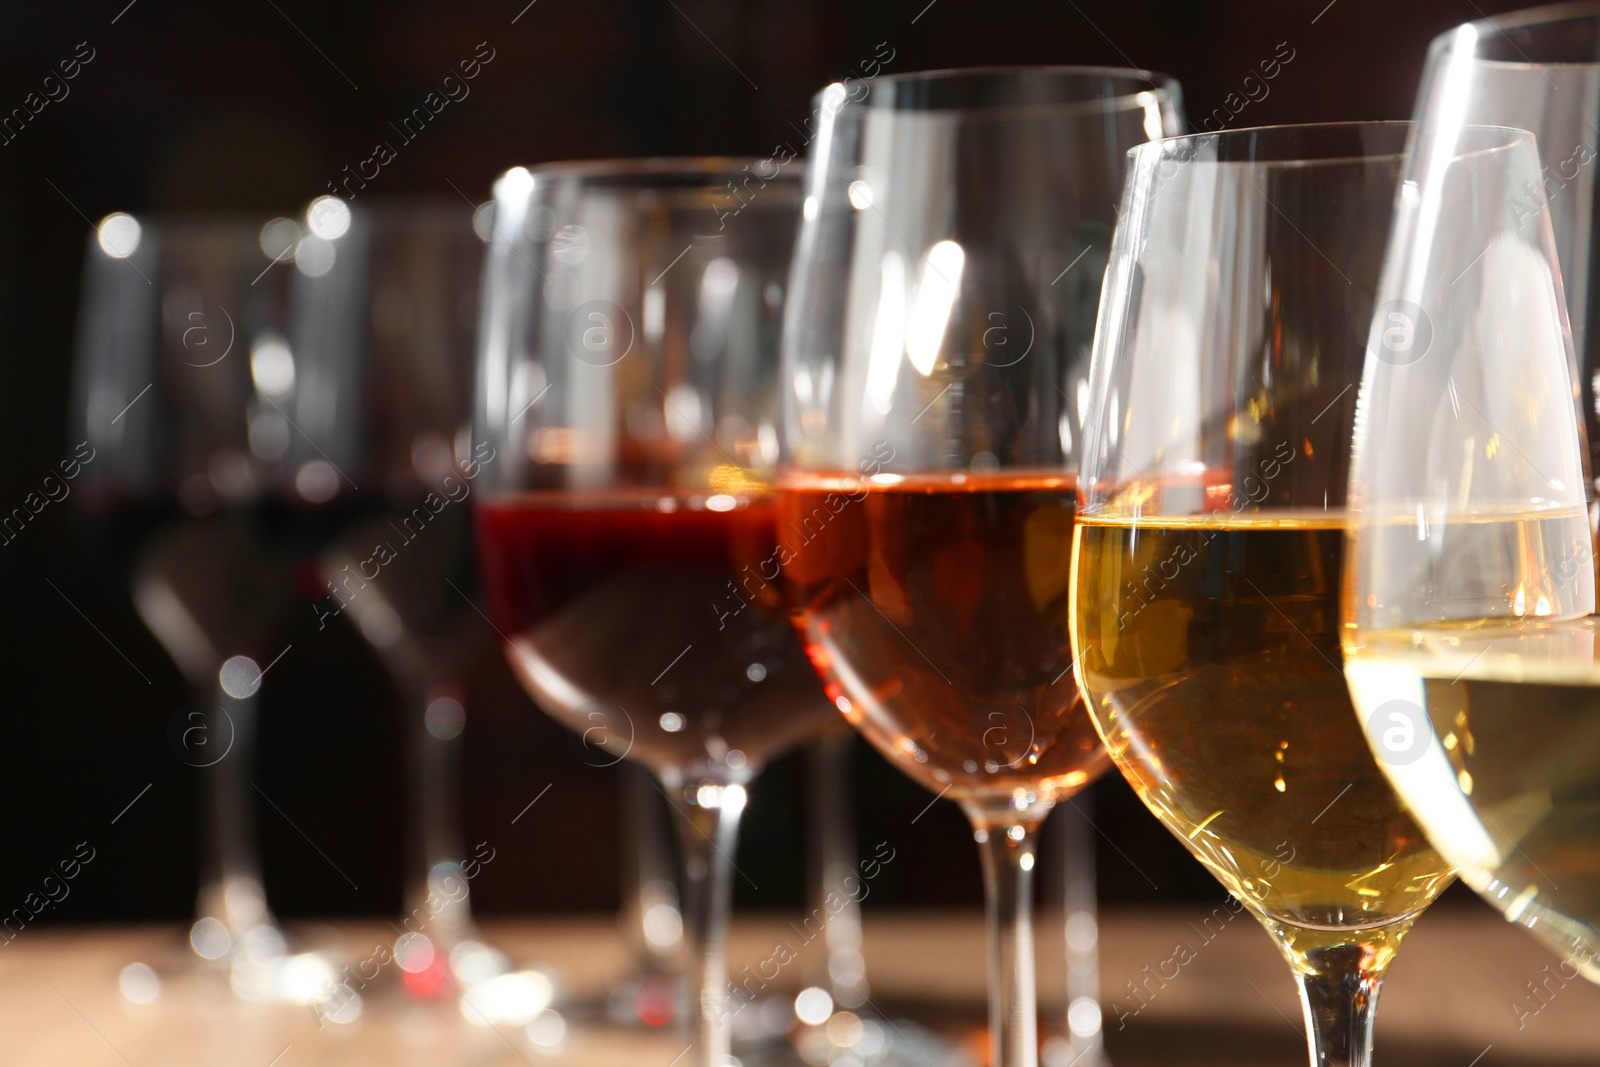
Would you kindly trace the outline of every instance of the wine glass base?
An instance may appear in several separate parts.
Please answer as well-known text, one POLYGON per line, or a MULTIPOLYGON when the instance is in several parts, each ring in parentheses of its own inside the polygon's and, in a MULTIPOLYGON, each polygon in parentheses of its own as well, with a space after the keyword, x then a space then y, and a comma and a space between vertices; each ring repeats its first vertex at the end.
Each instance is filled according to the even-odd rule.
POLYGON ((188 927, 186 939, 164 939, 139 959, 128 962, 118 973, 117 985, 124 999, 134 1004, 169 1003, 289 1003, 311 1007, 320 1017, 346 1022, 360 1013, 360 997, 341 988, 341 954, 325 947, 292 952, 289 941, 275 925, 263 924, 235 938, 218 919, 202 919, 188 927))
POLYGON ((881 1016, 870 1011, 840 1011, 821 1024, 795 1023, 785 1044, 767 1053, 740 1057, 747 1067, 914 1067, 978 1067, 974 1060, 959 1046, 922 1025, 902 1017, 881 1016))
POLYGON ((1111 1061, 1102 1043, 1096 1048, 1090 1048, 1062 1033, 1055 1033, 1042 1041, 1039 1059, 1040 1067, 1111 1067, 1111 1061))
POLYGON ((663 1028, 680 1018, 687 1001, 679 976, 662 972, 640 971, 628 975, 615 985, 603 1004, 597 1007, 597 1013, 605 1023, 616 1027, 648 1031, 663 1028))

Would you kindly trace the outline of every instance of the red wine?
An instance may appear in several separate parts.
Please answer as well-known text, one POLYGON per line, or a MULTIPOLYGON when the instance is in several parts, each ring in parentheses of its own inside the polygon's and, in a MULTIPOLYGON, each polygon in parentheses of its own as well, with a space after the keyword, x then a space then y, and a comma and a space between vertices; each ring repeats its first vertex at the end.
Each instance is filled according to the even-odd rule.
POLYGON ((195 514, 170 497, 122 495, 102 492, 84 494, 74 525, 88 555, 106 578, 129 589, 143 620, 195 686, 213 686, 218 665, 230 656, 244 653, 264 665, 284 649, 293 612, 304 611, 309 619, 330 613, 319 599, 337 608, 318 556, 323 546, 342 529, 374 509, 371 500, 342 497, 328 505, 302 508, 275 497, 221 507, 203 515, 195 514))
POLYGON ((1075 685, 1068 634, 1070 556, 1078 498, 1070 475, 923 475, 884 485, 855 478, 808 477, 785 484, 779 492, 783 573, 811 659, 829 683, 828 693, 869 741, 912 778, 957 800, 1012 798, 1018 789, 1052 798, 1070 794, 1104 771, 1108 761, 1075 685))
POLYGON ((675 767, 744 781, 772 756, 812 734, 833 712, 785 616, 779 591, 774 507, 767 499, 652 490, 540 491, 496 500, 478 508, 478 534, 484 586, 498 625, 509 642, 508 659, 525 688, 546 711, 584 737, 598 763, 629 757, 659 771, 675 767))

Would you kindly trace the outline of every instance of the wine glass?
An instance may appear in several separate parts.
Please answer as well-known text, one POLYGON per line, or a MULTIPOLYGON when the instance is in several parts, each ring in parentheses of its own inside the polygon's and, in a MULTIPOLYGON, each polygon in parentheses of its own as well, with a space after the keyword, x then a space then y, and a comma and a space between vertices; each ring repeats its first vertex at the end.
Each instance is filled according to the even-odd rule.
MULTIPOLYGON (((138 613, 191 684, 195 700, 168 723, 168 738, 174 754, 201 774, 203 832, 200 892, 189 941, 195 955, 226 967, 233 989, 245 999, 285 998, 320 1004, 335 969, 319 954, 293 954, 266 901, 255 847, 252 780, 261 677, 285 650, 284 621, 297 604, 294 592, 295 541, 284 520, 295 376, 286 335, 294 266, 279 265, 296 247, 281 225, 233 217, 151 218, 115 213, 100 221, 89 241, 77 341, 73 424, 91 452, 81 471, 78 520, 89 552, 115 582, 128 586, 138 613)), ((331 1017, 352 1018, 360 1002, 347 999, 331 1017)))
POLYGON ((1100 312, 1084 431, 1086 504, 1074 538, 1071 636, 1091 714, 1113 760, 1145 804, 1265 927, 1288 961, 1299 985, 1313 1064, 1367 1064, 1378 990, 1404 935, 1452 877, 1374 761, 1358 728, 1341 672, 1338 635, 1351 421, 1386 229, 1409 125, 1377 123, 1277 127, 1181 137, 1134 149, 1100 312))
POLYGON ((766 979, 745 977, 730 991, 724 951, 737 828, 750 782, 770 757, 813 734, 832 712, 786 619, 776 585, 776 513, 768 487, 776 454, 777 338, 799 198, 798 181, 769 161, 690 159, 572 163, 509 171, 497 182, 479 339, 475 436, 495 449, 480 478, 476 519, 482 582, 514 672, 542 709, 583 737, 588 762, 603 767, 631 758, 652 770, 672 802, 686 862, 685 954, 696 991, 688 1016, 694 1064, 723 1067, 734 1028, 755 1020, 741 1012, 766 979))
MULTIPOLYGON (((485 453, 470 438, 478 276, 491 221, 490 208, 452 197, 374 198, 316 206, 313 210, 348 211, 349 219, 332 263, 297 280, 290 343, 302 365, 330 368, 320 381, 340 391, 329 411, 359 444, 350 469, 367 485, 365 508, 322 549, 315 612, 319 629, 348 623, 368 642, 386 668, 400 698, 407 787, 406 871, 402 914, 392 947, 393 973, 408 994, 422 998, 463 997, 466 1018, 478 1022, 475 986, 510 973, 510 961, 482 940, 472 920, 471 889, 489 843, 469 851, 461 840, 458 813, 461 736, 467 723, 464 672, 483 625, 467 593, 472 589, 470 502, 485 453)), ((549 1006, 549 978, 532 970, 501 984, 529 995, 485 992, 498 1006, 501 1021, 530 1022, 549 1006)))
POLYGON ((1006 1067, 1031 1067, 1038 1057, 1030 899, 1036 828, 1054 803, 1087 785, 1107 764, 1074 686, 1066 628, 1067 558, 1078 500, 1079 397, 1126 148, 1177 129, 1178 87, 1160 74, 1092 68, 1015 68, 913 74, 831 85, 821 93, 784 337, 784 459, 779 483, 781 564, 793 614, 837 707, 892 763, 933 792, 960 802, 980 843, 989 908, 991 1062, 1006 1067))
POLYGON ((1582 416, 1594 417, 1593 340, 1572 344, 1592 329, 1593 179, 1548 164, 1572 151, 1566 135, 1588 144, 1591 129, 1546 131, 1596 103, 1600 7, 1569 5, 1513 17, 1502 23, 1471 23, 1435 43, 1391 234, 1362 384, 1349 491, 1353 514, 1344 605, 1346 672, 1359 716, 1379 764, 1441 852, 1482 897, 1564 957, 1561 973, 1600 981, 1600 882, 1592 862, 1600 784, 1600 657, 1597 653, 1590 447, 1582 416), (1466 125, 1485 113, 1539 128, 1538 143, 1529 134, 1466 125), (1532 84, 1541 67, 1551 85, 1532 84))

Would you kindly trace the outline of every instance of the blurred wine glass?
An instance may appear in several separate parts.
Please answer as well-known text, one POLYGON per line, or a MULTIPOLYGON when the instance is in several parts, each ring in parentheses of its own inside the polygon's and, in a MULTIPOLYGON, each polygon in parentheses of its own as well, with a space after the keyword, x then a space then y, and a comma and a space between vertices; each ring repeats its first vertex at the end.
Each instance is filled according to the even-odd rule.
POLYGON ((676 860, 671 847, 673 830, 668 820, 676 818, 648 770, 627 761, 617 767, 621 775, 620 849, 622 910, 619 918, 631 965, 629 972, 613 982, 606 1013, 611 1022, 628 1027, 661 1027, 673 1021, 681 1012, 683 921, 676 860))
POLYGON ((1076 689, 1066 629, 1067 559, 1079 495, 1076 474, 1090 341, 1127 149, 1178 128, 1177 84, 1148 72, 1091 68, 997 68, 907 75, 831 85, 820 94, 783 348, 784 456, 779 489, 784 580, 810 655, 843 715, 896 766, 934 793, 960 802, 981 848, 989 907, 991 1062, 1002 1067, 1031 1067, 1037 1060, 1031 897, 1036 830, 1050 809, 1104 771, 1107 761, 1076 689))
MULTIPOLYGON (((467 719, 464 670, 482 638, 482 622, 469 596, 473 588, 469 504, 487 449, 477 449, 469 436, 479 272, 491 221, 490 207, 451 197, 315 202, 309 210, 349 213, 334 258, 298 280, 290 323, 291 347, 325 399, 312 420, 322 447, 349 455, 337 465, 365 482, 358 514, 341 526, 322 551, 314 609, 320 627, 351 623, 384 662, 399 697, 406 767, 407 815, 403 919, 391 951, 403 989, 416 997, 469 997, 473 986, 512 973, 511 960, 482 941, 471 919, 471 882, 481 869, 485 841, 469 851, 461 840, 459 804, 460 746, 467 719)), ((529 971, 516 986, 533 994, 520 999, 521 1022, 530 1022, 550 1004, 550 981, 542 972, 529 971)))
MULTIPOLYGON (((96 458, 83 468, 78 515, 88 549, 114 580, 127 586, 140 616, 190 682, 194 703, 174 716, 167 733, 175 755, 201 773, 203 830, 201 887, 189 940, 195 955, 225 966, 235 992, 247 999, 323 1000, 335 971, 322 955, 292 953, 266 902, 255 848, 252 781, 261 677, 285 650, 284 621, 295 605, 293 572, 304 543, 297 512, 327 502, 296 495, 295 487, 326 486, 334 471, 294 473, 291 416, 301 389, 287 335, 293 264, 302 237, 298 225, 231 218, 138 218, 119 212, 100 221, 88 243, 76 355, 73 424, 96 458)), ((360 1002, 349 998, 333 1017, 352 1017, 360 1002)))
POLYGON ((785 616, 776 585, 776 516, 769 485, 776 454, 777 339, 799 199, 797 182, 770 162, 706 159, 595 162, 512 169, 497 182, 480 333, 475 434, 495 447, 495 461, 485 465, 477 520, 481 576, 513 670, 543 710, 582 736, 590 764, 607 767, 628 758, 649 768, 672 803, 687 871, 684 946, 694 992, 688 1014, 693 1064, 724 1067, 735 1032, 758 1020, 745 1007, 754 991, 730 992, 724 950, 737 829, 750 782, 770 757, 810 736, 833 714, 785 616))
POLYGON ((1064 990, 1065 1016, 1063 1031, 1046 1039, 1040 1048, 1043 1067, 1107 1067, 1110 1061, 1104 1047, 1103 1014, 1100 1007, 1099 934, 1093 791, 1085 790, 1066 805, 1057 805, 1045 827, 1054 847, 1045 849, 1059 857, 1044 888, 1050 907, 1061 907, 1066 963, 1064 990))

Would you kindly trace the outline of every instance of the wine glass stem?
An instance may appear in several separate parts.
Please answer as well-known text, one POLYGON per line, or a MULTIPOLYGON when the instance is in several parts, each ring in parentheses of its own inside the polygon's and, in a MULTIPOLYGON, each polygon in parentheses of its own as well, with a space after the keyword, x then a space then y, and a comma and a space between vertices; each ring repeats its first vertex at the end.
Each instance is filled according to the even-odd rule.
POLYGON ((1086 790, 1075 797, 1055 818, 1064 879, 1063 896, 1065 916, 1067 1029, 1069 1062, 1081 1067, 1108 1067, 1109 1061, 1104 1052, 1102 1028, 1098 1009, 1100 993, 1096 871, 1093 832, 1093 792, 1086 790))
POLYGON ((675 974, 675 954, 682 942, 682 935, 669 944, 651 937, 647 917, 663 907, 682 918, 682 905, 678 893, 675 862, 669 842, 662 835, 669 832, 662 821, 666 817, 679 822, 678 816, 667 812, 650 772, 641 766, 626 761, 618 768, 622 773, 622 804, 625 817, 620 841, 621 891, 623 906, 622 924, 636 970, 642 974, 675 974))
POLYGON ((677 820, 686 874, 685 949, 686 975, 696 985, 688 1017, 692 1067, 725 1067, 731 1053, 731 1017, 744 1003, 727 997, 727 937, 738 826, 746 798, 742 785, 686 784, 672 776, 662 776, 669 795, 683 818, 677 820))
POLYGON ((248 784, 254 761, 259 697, 255 694, 235 699, 219 687, 213 698, 223 716, 208 742, 225 747, 225 754, 202 767, 206 804, 206 871, 201 888, 198 915, 222 920, 235 936, 267 921, 256 846, 253 801, 248 784))
POLYGON ((1032 872, 1036 859, 1035 823, 995 822, 970 812, 980 850, 986 895, 989 951, 990 1067, 1037 1067, 1036 1001, 1032 917, 1032 872))
POLYGON ((1307 1030, 1311 1067, 1370 1067, 1376 1005, 1384 974, 1362 967, 1363 947, 1356 945, 1343 945, 1309 953, 1308 957, 1318 968, 1317 973, 1300 974, 1297 978, 1307 1030))
POLYGON ((412 846, 411 868, 405 903, 407 915, 433 915, 428 936, 449 941, 462 934, 470 919, 469 889, 460 872, 465 855, 458 829, 458 815, 460 743, 458 737, 437 737, 427 726, 427 711, 435 698, 455 691, 456 687, 444 676, 407 683, 407 679, 396 677, 396 682, 407 695, 406 724, 412 846), (429 908, 436 872, 451 871, 460 885, 460 896, 451 895, 446 906, 429 908))
POLYGON ((857 875, 856 845, 851 816, 854 810, 849 789, 854 734, 830 731, 812 741, 807 752, 810 775, 807 792, 808 816, 813 830, 808 901, 811 914, 830 916, 823 931, 827 954, 812 983, 830 990, 837 1001, 858 1005, 867 993, 862 942, 861 896, 847 891, 852 876, 857 875))

